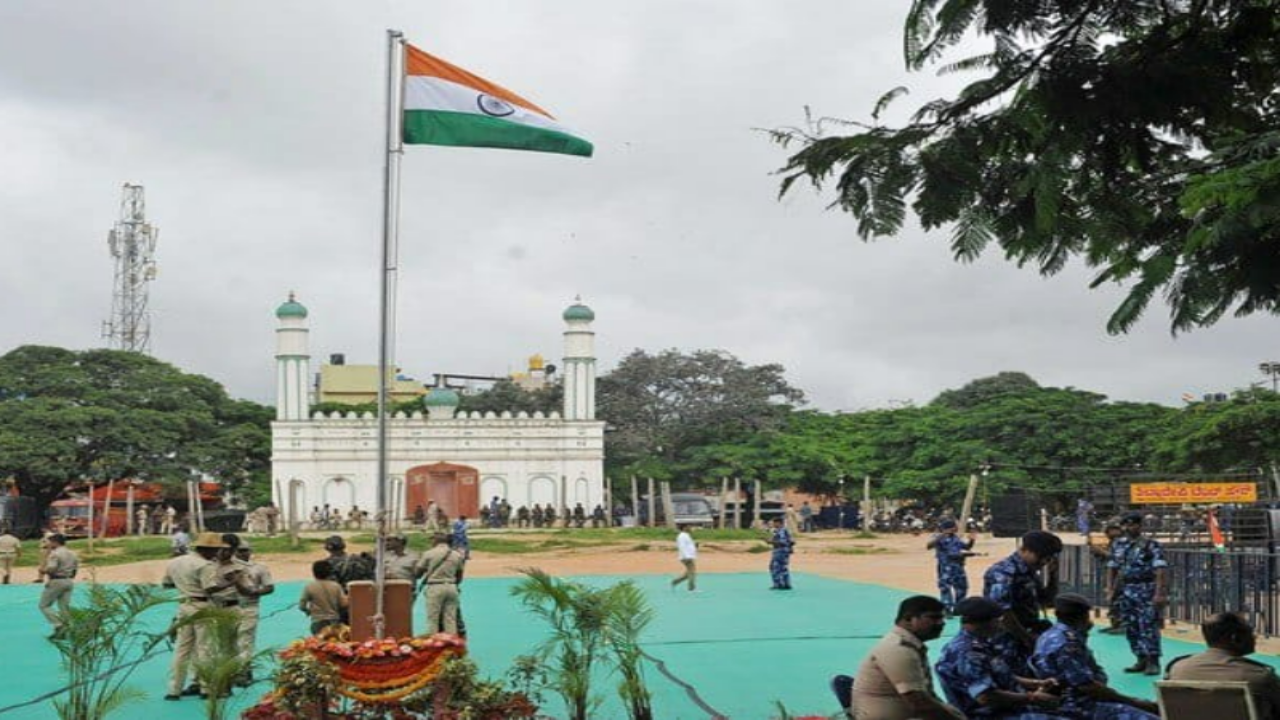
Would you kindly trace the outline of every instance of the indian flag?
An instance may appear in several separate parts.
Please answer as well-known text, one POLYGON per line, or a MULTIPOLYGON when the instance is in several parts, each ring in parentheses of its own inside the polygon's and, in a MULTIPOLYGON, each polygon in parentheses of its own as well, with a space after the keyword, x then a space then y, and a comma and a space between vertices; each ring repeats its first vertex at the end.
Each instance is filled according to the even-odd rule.
POLYGON ((549 113, 515 93, 410 45, 406 45, 403 137, 405 143, 515 149, 575 155, 590 157, 593 153, 593 145, 557 122, 549 113))

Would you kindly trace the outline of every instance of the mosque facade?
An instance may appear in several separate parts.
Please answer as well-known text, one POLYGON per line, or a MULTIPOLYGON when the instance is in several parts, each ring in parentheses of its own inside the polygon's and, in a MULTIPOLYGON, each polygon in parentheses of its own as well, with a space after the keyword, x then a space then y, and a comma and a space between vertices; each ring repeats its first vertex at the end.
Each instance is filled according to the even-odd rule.
MULTIPOLYGON (((434 500, 449 517, 477 517, 481 505, 502 497, 515 508, 537 504, 566 508, 581 503, 587 511, 604 502, 604 423, 595 417, 596 365, 592 309, 578 302, 564 311, 563 409, 549 414, 458 412, 459 396, 448 388, 433 388, 423 400, 423 412, 397 413, 388 421, 388 510, 402 520, 434 500)), ((310 412, 310 362, 308 310, 291 296, 276 312, 276 419, 272 424, 272 460, 273 498, 283 517, 305 522, 313 508, 328 506, 345 512, 354 507, 373 513, 377 500, 377 420, 371 412, 310 412)))

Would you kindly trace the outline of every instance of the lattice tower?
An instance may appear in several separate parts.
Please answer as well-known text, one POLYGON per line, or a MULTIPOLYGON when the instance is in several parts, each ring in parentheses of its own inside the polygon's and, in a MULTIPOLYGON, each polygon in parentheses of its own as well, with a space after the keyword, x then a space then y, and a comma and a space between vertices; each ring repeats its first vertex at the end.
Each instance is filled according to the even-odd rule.
POLYGON ((109 250, 115 261, 111 317, 103 323, 103 337, 109 340, 112 348, 147 353, 150 347, 149 283, 156 277, 156 265, 154 257, 159 230, 146 221, 144 189, 141 185, 124 184, 121 205, 120 218, 108 236, 109 250))

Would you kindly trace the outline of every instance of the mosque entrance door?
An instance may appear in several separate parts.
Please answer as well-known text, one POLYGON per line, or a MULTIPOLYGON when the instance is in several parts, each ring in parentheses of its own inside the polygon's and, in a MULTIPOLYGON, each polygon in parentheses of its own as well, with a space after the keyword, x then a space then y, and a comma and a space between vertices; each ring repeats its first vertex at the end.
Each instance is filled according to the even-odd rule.
POLYGON ((463 515, 473 520, 477 519, 479 507, 479 472, 472 467, 441 462, 413 467, 406 474, 405 492, 406 498, 405 507, 411 516, 419 506, 426 508, 432 500, 446 513, 451 520, 463 515))

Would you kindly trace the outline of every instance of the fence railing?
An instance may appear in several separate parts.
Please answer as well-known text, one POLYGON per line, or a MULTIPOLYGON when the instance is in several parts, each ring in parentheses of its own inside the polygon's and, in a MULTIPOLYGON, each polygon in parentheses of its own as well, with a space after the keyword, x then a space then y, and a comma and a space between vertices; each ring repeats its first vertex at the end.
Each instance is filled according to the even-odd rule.
MULTIPOLYGON (((1252 624, 1258 633, 1267 636, 1280 636, 1280 589, 1277 585, 1280 557, 1261 548, 1219 552, 1209 548, 1166 548, 1164 553, 1169 565, 1168 585, 1169 603, 1165 616, 1167 620, 1198 624, 1216 612, 1231 611, 1242 613, 1252 624)), ((1100 607, 1108 604, 1105 594, 1106 560, 1094 556, 1086 546, 1066 546, 1058 561, 1061 590, 1083 594, 1100 607)))

